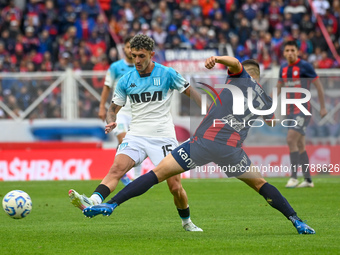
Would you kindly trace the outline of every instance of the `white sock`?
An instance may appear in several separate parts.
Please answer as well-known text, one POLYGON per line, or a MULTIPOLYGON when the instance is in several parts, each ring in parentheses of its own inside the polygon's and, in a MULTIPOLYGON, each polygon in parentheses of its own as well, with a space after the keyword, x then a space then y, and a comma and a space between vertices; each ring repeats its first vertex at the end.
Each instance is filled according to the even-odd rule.
POLYGON ((101 197, 97 194, 92 194, 90 198, 93 202, 95 206, 96 205, 103 203, 102 202, 102 201, 101 197))
POLYGON ((181 218, 182 222, 182 224, 183 226, 188 223, 192 221, 191 220, 189 216, 188 218, 184 219, 181 218))

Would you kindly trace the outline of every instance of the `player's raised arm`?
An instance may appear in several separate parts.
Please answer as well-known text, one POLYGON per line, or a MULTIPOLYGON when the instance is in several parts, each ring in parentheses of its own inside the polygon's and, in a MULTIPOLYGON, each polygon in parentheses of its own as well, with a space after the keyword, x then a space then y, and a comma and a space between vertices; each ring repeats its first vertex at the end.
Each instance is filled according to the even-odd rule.
POLYGON ((205 67, 208 69, 212 69, 215 65, 217 63, 222 64, 228 67, 230 72, 233 73, 240 73, 238 72, 242 71, 242 66, 240 62, 236 58, 228 56, 213 56, 211 57, 206 59, 205 63, 205 67))
POLYGON ((324 91, 323 86, 319 78, 316 78, 313 82, 317 90, 319 102, 320 104, 320 116, 323 117, 328 114, 325 106, 324 95, 324 91))
POLYGON ((119 106, 112 102, 107 112, 106 119, 107 125, 105 127, 105 133, 107 134, 113 130, 116 126, 116 120, 117 114, 122 107, 123 106, 119 106))

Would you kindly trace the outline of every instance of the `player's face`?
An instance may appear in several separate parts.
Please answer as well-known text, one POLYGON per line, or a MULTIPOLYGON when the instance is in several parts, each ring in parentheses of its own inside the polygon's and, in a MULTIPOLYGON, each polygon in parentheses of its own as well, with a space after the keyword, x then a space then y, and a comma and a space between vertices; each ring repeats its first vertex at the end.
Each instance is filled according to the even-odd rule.
POLYGON ((132 59, 131 53, 130 42, 127 42, 124 46, 124 52, 126 56, 129 60, 133 60, 132 59))
POLYGON ((141 73, 148 72, 148 68, 151 62, 151 58, 154 56, 155 52, 149 51, 145 49, 136 50, 135 48, 132 48, 131 51, 132 58, 134 63, 137 70, 137 71, 141 73))
POLYGON ((297 61, 298 57, 298 50, 295 46, 291 45, 287 45, 286 47, 285 45, 284 52, 284 57, 285 57, 289 64, 295 63, 297 61))

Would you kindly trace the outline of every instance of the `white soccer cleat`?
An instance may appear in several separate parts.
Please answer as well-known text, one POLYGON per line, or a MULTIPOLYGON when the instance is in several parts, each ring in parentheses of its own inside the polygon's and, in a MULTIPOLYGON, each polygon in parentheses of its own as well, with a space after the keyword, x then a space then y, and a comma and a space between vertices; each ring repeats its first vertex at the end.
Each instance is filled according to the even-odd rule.
POLYGON ((299 182, 298 180, 294 178, 290 178, 285 186, 287 188, 293 188, 297 187, 299 182))
POLYGON ((309 187, 313 188, 314 187, 314 183, 312 182, 310 183, 305 180, 296 187, 298 188, 304 188, 309 187))
POLYGON ((185 231, 198 232, 203 232, 203 230, 195 225, 194 223, 190 222, 185 224, 184 223, 183 227, 185 231))
POLYGON ((70 189, 68 194, 69 194, 70 201, 74 206, 80 208, 78 209, 83 210, 86 208, 90 206, 93 206, 94 204, 92 200, 84 195, 81 195, 74 190, 72 189, 70 189))

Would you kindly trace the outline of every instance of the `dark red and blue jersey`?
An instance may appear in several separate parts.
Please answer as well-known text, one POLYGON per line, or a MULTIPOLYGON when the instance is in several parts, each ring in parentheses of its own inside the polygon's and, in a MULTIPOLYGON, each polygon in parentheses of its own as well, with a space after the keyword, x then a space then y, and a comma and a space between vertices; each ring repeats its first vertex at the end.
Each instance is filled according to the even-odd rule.
MULTIPOLYGON (((222 89, 219 94, 222 104, 216 99, 217 103, 211 105, 207 114, 197 129, 194 136, 196 136, 216 142, 221 144, 225 144, 233 147, 237 147, 241 146, 247 135, 250 127, 253 125, 258 127, 259 123, 254 124, 256 119, 260 116, 251 112, 248 106, 248 88, 251 88, 252 96, 252 104, 255 109, 260 110, 267 110, 271 108, 272 104, 272 99, 266 94, 261 85, 256 82, 242 67, 242 71, 235 74, 228 73, 228 77, 226 81, 226 86, 234 85, 242 91, 243 96, 239 97, 233 96, 231 90, 227 88, 222 89), (242 100, 242 104, 244 104, 244 112, 241 114, 234 114, 233 107, 237 102, 233 100, 242 100)), ((271 114, 262 117, 269 120, 273 118, 275 114, 271 114)))
MULTIPOLYGON (((314 69, 311 64, 303 60, 299 59, 294 63, 290 64, 286 63, 281 66, 279 76, 280 76, 279 83, 286 87, 304 88, 305 89, 310 90, 310 84, 318 77, 314 69)), ((293 115, 300 114, 301 110, 297 107, 292 104, 287 106, 287 115, 293 115)), ((296 98, 301 98, 301 93, 287 93, 287 98, 291 99, 296 98)), ((310 101, 307 102, 302 105, 311 113, 311 108, 310 101)))

